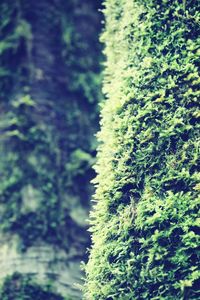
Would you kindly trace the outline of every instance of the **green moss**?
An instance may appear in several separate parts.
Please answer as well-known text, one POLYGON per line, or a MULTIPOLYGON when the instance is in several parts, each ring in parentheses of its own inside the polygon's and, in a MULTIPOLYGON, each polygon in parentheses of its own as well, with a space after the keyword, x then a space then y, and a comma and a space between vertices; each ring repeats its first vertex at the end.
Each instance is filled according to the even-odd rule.
MULTIPOLYGON (((101 47, 98 40, 98 34, 100 30, 100 16, 98 9, 101 5, 101 1, 51 0, 32 1, 16 0, 1 0, 0 5, 1 16, 0 23, 0 130, 1 134, 0 143, 0 220, 0 239, 2 244, 7 241, 7 235, 13 247, 11 250, 16 256, 23 257, 22 251, 28 251, 41 244, 45 247, 50 249, 61 258, 55 259, 49 257, 48 263, 58 268, 58 277, 66 277, 70 271, 71 281, 61 284, 64 290, 68 290, 77 299, 80 294, 72 284, 73 278, 78 281, 80 272, 78 268, 78 260, 84 259, 86 247, 90 242, 86 220, 90 203, 89 201, 92 189, 89 181, 95 175, 90 165, 94 163, 96 140, 93 136, 98 127, 98 103, 101 97, 100 88, 100 74, 101 47), (64 271, 60 272, 60 266, 63 262, 64 271), (14 244, 15 237, 19 245, 14 244), (67 261, 68 255, 70 260, 69 266, 67 261)), ((41 263, 35 258, 30 262, 30 267, 24 263, 22 258, 22 271, 32 273, 31 264, 36 265, 41 263)), ((44 277, 52 272, 42 261, 44 268, 44 277)), ((37 299, 53 299, 47 293, 37 299)), ((11 257, 9 262, 12 268, 16 269, 11 257)), ((18 293, 11 299, 21 299, 18 293)), ((26 298, 24 291, 23 299, 32 299, 28 294, 26 298)), ((5 274, 13 272, 5 267, 5 274)), ((7 266, 6 258, 2 258, 3 264, 7 266)), ((2 297, 7 300, 5 292, 2 297)), ((57 279, 53 284, 58 286, 57 279)))
MULTIPOLYGON (((26 249, 40 239, 51 244, 55 244, 68 251, 72 242, 76 243, 77 236, 83 236, 84 226, 80 227, 72 217, 76 205, 85 212, 88 208, 91 189, 89 182, 94 174, 90 167, 94 160, 96 141, 93 135, 97 128, 98 112, 98 104, 100 97, 100 48, 97 35, 100 29, 99 15, 97 9, 101 3, 81 2, 82 11, 78 9, 77 1, 58 1, 59 5, 55 7, 48 0, 44 0, 40 3, 19 1, 2 1, 0 8, 3 13, 3 17, 0 22, 0 58, 2 62, 0 90, 2 116, 0 124, 1 136, 0 149, 3 154, 0 164, 2 172, 0 187, 0 201, 3 206, 1 213, 1 228, 3 232, 8 231, 19 234, 21 238, 21 249, 26 249), (26 208, 26 202, 37 194, 34 205, 37 209, 26 208), (52 32, 50 41, 46 39, 48 32, 52 32), (93 21, 95 26, 90 27, 93 21), (76 198, 76 204, 72 203, 76 198)), ((87 244, 89 240, 87 232, 83 244, 87 244)))
POLYGON ((93 244, 89 261, 86 267, 87 279, 85 287, 85 298, 90 300, 99 299, 119 299, 124 300, 155 299, 196 299, 200 297, 199 284, 199 223, 198 212, 200 203, 199 198, 199 120, 198 115, 199 61, 199 1, 150 1, 106 0, 105 5, 106 28, 101 40, 106 43, 105 52, 107 59, 104 75, 104 92, 107 98, 101 112, 101 130, 98 136, 101 144, 98 151, 96 187, 95 201, 97 202, 91 215, 91 227, 93 244))
POLYGON ((40 300, 44 299, 53 300, 71 300, 68 298, 64 298, 53 291, 50 284, 46 286, 39 285, 32 280, 32 279, 27 276, 23 276, 18 273, 16 273, 11 276, 6 278, 0 289, 0 294, 1 300, 33 300, 31 299, 40 300))

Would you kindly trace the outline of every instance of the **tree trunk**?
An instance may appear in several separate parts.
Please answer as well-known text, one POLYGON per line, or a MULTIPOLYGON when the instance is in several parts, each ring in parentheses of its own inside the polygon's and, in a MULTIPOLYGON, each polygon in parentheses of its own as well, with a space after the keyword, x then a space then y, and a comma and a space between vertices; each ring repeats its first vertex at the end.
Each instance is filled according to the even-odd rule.
POLYGON ((98 155, 96 186, 96 204, 91 214, 92 236, 93 243, 89 261, 86 268, 87 274, 85 297, 89 300, 147 300, 160 299, 173 300, 200 299, 199 252, 199 224, 198 212, 200 207, 199 194, 200 187, 199 180, 199 106, 198 102, 200 77, 199 72, 199 21, 200 1, 146 0, 106 0, 105 5, 106 28, 101 39, 105 42, 105 53, 107 58, 104 83, 104 91, 107 98, 102 109, 101 131, 98 135, 100 143, 98 155))
POLYGON ((1 134, 0 147, 1 151, 0 166, 0 216, 1 220, 0 231, 0 278, 2 283, 1 300, 6 299, 6 292, 12 300, 20 297, 41 298, 38 283, 43 286, 43 290, 47 289, 46 285, 50 282, 54 290, 70 299, 81 299, 80 290, 74 285, 81 280, 80 262, 86 258, 86 248, 89 244, 86 221, 90 205, 89 201, 92 190, 89 182, 95 174, 91 169, 94 159, 96 142, 93 135, 96 131, 98 122, 98 111, 97 104, 100 99, 100 46, 98 40, 101 16, 98 10, 101 1, 53 0, 27 1, 23 0, 12 1, 3 0, 0 4, 0 8, 3 17, 0 22, 0 58, 1 62, 0 73, 0 112, 1 116, 0 127, 1 134), (38 289, 38 295, 30 296, 33 283, 38 289), (26 278, 28 278, 29 291, 24 292, 26 278), (9 294, 9 289, 14 291, 9 294))

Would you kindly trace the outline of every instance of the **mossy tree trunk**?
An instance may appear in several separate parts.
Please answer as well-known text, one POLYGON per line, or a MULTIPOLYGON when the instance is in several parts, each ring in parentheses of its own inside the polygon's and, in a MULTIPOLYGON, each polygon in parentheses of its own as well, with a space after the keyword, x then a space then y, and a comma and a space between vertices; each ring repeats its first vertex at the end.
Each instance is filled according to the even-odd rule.
POLYGON ((199 177, 199 87, 200 82, 199 71, 199 30, 200 2, 193 0, 186 1, 164 0, 106 0, 105 5, 106 28, 102 38, 105 43, 105 53, 107 57, 104 84, 104 92, 107 98, 102 110, 101 130, 99 134, 100 144, 96 169, 98 173, 95 183, 97 187, 95 196, 96 204, 91 215, 92 235, 93 243, 89 262, 86 267, 87 279, 85 290, 85 298, 89 300, 109 299, 124 300, 164 299, 168 300, 199 299, 200 295, 199 250, 199 238, 200 226, 198 213, 200 204, 199 193, 200 188, 199 177))
POLYGON ((100 49, 98 38, 101 17, 98 11, 101 1, 50 0, 30 1, 16 0, 18 1, 4 0, 0 3, 1 18, 0 25, 0 113, 1 117, 0 126, 1 135, 0 146, 1 151, 0 164, 0 257, 0 274, 1 284, 6 279, 0 299, 37 299, 55 299, 49 294, 43 294, 37 283, 38 297, 34 291, 32 280, 45 285, 51 281, 54 289, 64 296, 69 296, 69 299, 80 299, 80 291, 73 285, 81 280, 80 261, 84 260, 86 247, 89 243, 86 220, 89 208, 91 189, 89 182, 94 175, 91 169, 94 159, 96 142, 93 136, 98 126, 98 102, 100 98, 100 49), (16 274, 10 278, 10 288, 7 276, 16 274))

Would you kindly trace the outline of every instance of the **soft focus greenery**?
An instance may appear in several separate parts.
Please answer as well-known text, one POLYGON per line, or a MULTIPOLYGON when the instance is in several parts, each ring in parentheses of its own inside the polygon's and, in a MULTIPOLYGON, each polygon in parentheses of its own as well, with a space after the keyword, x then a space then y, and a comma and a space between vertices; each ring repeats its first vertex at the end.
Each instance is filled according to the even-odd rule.
POLYGON ((24 300, 22 299, 30 300, 34 299, 35 300, 70 300, 59 295, 54 293, 54 292, 51 288, 51 284, 50 284, 45 287, 41 286, 36 283, 34 283, 32 279, 27 276, 23 276, 18 273, 16 273, 11 276, 6 278, 4 284, 3 288, 1 289, 0 294, 1 300, 24 300))
POLYGON ((48 0, 43 0, 39 6, 31 2, 28 4, 24 1, 7 1, 1 1, 0 7, 4 17, 1 21, 1 88, 1 119, 0 123, 1 135, 0 149, 2 154, 0 159, 1 173, 0 191, 1 197, 1 230, 13 230, 21 235, 22 241, 22 247, 30 246, 38 237, 50 243, 56 243, 65 248, 70 246, 69 239, 76 239, 77 221, 71 218, 70 214, 75 205, 81 206, 87 210, 89 206, 90 187, 88 182, 92 176, 91 165, 94 161, 95 147, 96 143, 93 135, 97 127, 98 114, 97 104, 100 98, 99 86, 100 82, 99 68, 100 47, 98 42, 99 18, 97 9, 100 4, 84 3, 85 15, 78 11, 79 5, 74 1, 59 1, 59 6, 54 13, 48 0), (30 193, 28 203, 23 203, 23 194, 30 193), (40 5, 46 7, 46 12, 39 11, 40 5), (95 27, 89 32, 85 31, 90 29, 92 20, 95 27), (51 39, 45 35, 46 31, 51 35, 51 39), (46 52, 40 54, 40 47, 46 52), (86 27, 81 30, 81 22, 86 27), (30 203, 33 196, 33 207, 30 203), (42 19, 45 14, 46 20, 42 19), (60 30, 60 36, 57 35, 60 30))
POLYGON ((85 299, 92 300, 103 299, 130 300, 145 299, 188 300, 200 298, 200 275, 199 266, 200 256, 199 247, 200 219, 198 214, 200 205, 199 192, 200 187, 199 178, 199 123, 200 113, 198 104, 200 79, 199 74, 199 38, 200 2, 196 0, 181 1, 175 0, 106 0, 105 5, 106 29, 101 38, 106 45, 105 52, 107 58, 106 69, 104 73, 104 92, 107 99, 102 108, 101 130, 98 136, 100 143, 96 168, 98 175, 94 181, 96 185, 95 204, 90 219, 93 243, 89 261, 86 267, 87 279, 85 286, 85 299))
MULTIPOLYGON (((19 238, 18 251, 24 251, 38 243, 45 243, 67 253, 72 252, 70 260, 74 261, 85 259, 85 250, 89 243, 89 237, 86 220, 90 206, 89 201, 92 190, 89 182, 95 174, 91 167, 94 161, 96 144, 94 134, 98 127, 98 103, 101 97, 100 86, 101 77, 100 72, 101 48, 98 38, 101 25, 99 9, 102 1, 52 0, 29 1, 23 0, 1 0, 0 5, 1 16, 0 23, 0 143, 0 240, 17 235, 19 238)), ((55 299, 48 296, 38 296, 34 293, 31 298, 24 292, 23 296, 7 296, 3 286, 2 299, 55 299)), ((8 284, 6 280, 6 292, 8 284)))

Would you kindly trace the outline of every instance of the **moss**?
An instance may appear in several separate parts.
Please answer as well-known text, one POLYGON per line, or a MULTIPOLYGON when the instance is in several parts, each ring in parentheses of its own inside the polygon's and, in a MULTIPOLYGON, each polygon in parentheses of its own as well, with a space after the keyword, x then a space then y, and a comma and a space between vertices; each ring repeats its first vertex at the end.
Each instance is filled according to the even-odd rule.
POLYGON ((6 278, 4 282, 1 286, 0 292, 0 296, 2 300, 33 300, 31 299, 39 300, 44 299, 55 300, 69 300, 69 298, 64 298, 53 291, 50 284, 46 286, 39 285, 32 280, 32 279, 27 276, 23 276, 19 273, 15 273, 11 276, 6 278))
MULTIPOLYGON (((1 63, 0 72, 0 129, 1 133, 0 148, 1 153, 0 162, 0 220, 0 238, 3 245, 8 235, 13 246, 12 253, 18 252, 15 257, 23 257, 22 251, 28 251, 41 244, 59 254, 62 253, 58 259, 62 260, 64 272, 60 273, 59 262, 50 257, 50 263, 59 269, 57 277, 61 276, 70 269, 71 278, 78 281, 78 260, 85 259, 85 250, 90 242, 89 235, 86 230, 90 196, 92 190, 90 181, 94 174, 90 164, 94 163, 96 140, 93 136, 98 126, 98 103, 101 97, 100 88, 100 74, 101 47, 98 40, 98 35, 101 25, 98 9, 101 5, 101 1, 52 0, 30 1, 18 0, 14 1, 1 0, 0 7, 2 17, 0 21, 0 59, 1 63), (17 236, 18 248, 12 242, 17 236), (68 254, 70 258, 70 268, 67 264, 68 254), (71 266, 71 261, 74 266, 75 271, 71 266)), ((76 287, 71 287, 73 279, 68 283, 62 282, 64 288, 79 297, 76 287)), ((24 263, 21 269, 32 273, 31 268, 24 263)), ((52 272, 44 265, 44 277, 52 272)), ((55 299, 45 294, 37 299, 55 299)), ((34 258, 32 264, 40 263, 34 258)), ((53 283, 57 286, 58 277, 53 283)), ((7 267, 6 257, 3 262, 7 267)), ((16 299, 21 297, 16 293, 16 299)), ((5 275, 9 271, 5 269, 5 275)))
MULTIPOLYGON (((72 241, 76 243, 77 236, 82 236, 86 225, 80 227, 72 217, 76 205, 82 210, 87 212, 89 205, 89 200, 91 189, 89 182, 94 174, 90 167, 94 160, 96 140, 92 135, 97 127, 100 78, 100 48, 97 35, 100 29, 100 19, 97 8, 101 3, 83 2, 79 3, 83 10, 79 10, 79 4, 75 1, 58 1, 57 5, 48 0, 44 0, 39 3, 19 1, 3 1, 0 5, 3 15, 0 25, 1 31, 0 57, 2 61, 0 90, 1 96, 1 106, 3 113, 0 126, 2 132, 1 151, 4 155, 0 161, 1 169, 3 173, 0 186, 0 200, 3 205, 1 213, 1 227, 3 231, 10 231, 18 234, 21 238, 21 248, 24 250, 40 239, 51 244, 55 244, 68 251, 72 241), (29 209, 25 212, 24 205, 30 195, 26 192, 30 186, 35 196, 39 195, 35 200, 36 211, 29 209), (46 38, 51 31, 51 40, 46 38), (76 198, 76 204, 73 203, 76 198)), ((89 242, 88 235, 85 234, 84 246, 89 242)))
POLYGON ((93 245, 90 252, 90 258, 86 268, 87 280, 85 286, 85 298, 90 300, 97 299, 152 299, 196 299, 200 297, 199 284, 199 236, 199 223, 198 212, 200 203, 198 189, 199 184, 198 155, 199 147, 197 110, 199 67, 198 63, 199 57, 198 47, 199 41, 199 1, 150 1, 106 0, 105 7, 106 27, 101 39, 105 44, 105 52, 107 59, 104 75, 104 91, 106 99, 101 112, 101 130, 98 135, 100 143, 96 168, 98 174, 94 182, 96 186, 95 205, 90 218, 93 245))

